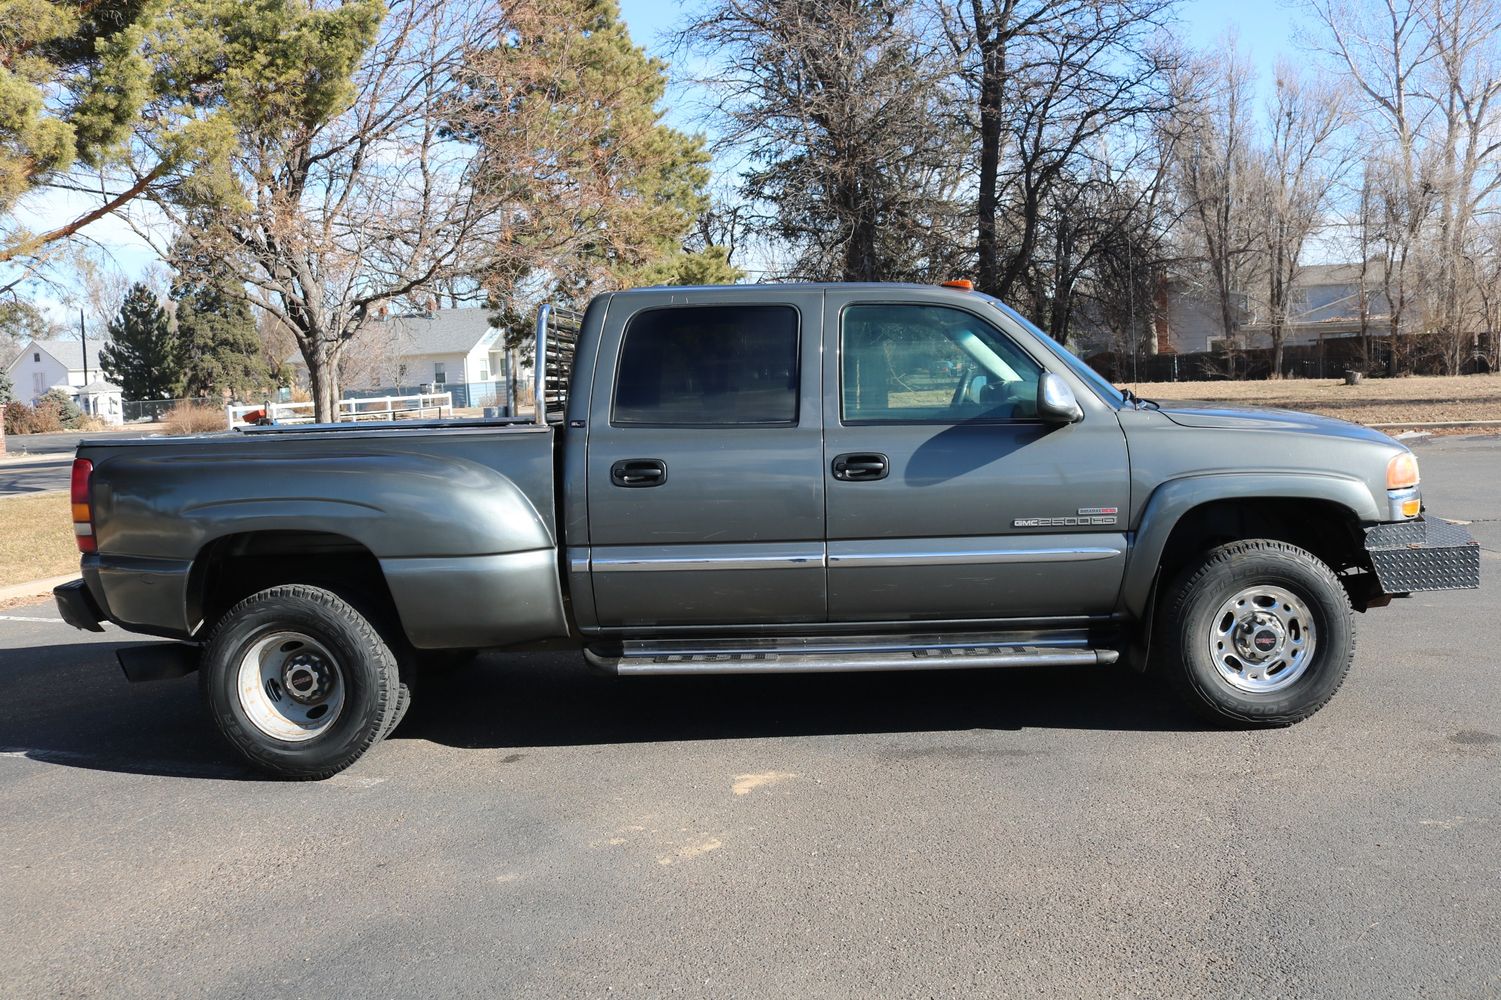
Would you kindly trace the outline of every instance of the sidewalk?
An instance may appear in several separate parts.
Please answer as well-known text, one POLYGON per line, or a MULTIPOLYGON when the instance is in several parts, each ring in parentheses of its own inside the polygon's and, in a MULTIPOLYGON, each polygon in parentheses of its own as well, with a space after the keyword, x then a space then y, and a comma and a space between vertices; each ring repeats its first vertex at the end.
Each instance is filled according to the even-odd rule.
POLYGON ((70 462, 72 457, 69 453, 8 453, 0 455, 0 465, 18 465, 48 462, 70 462))
POLYGON ((28 581, 22 583, 0 587, 0 609, 12 604, 45 597, 50 598, 54 587, 79 578, 79 574, 75 572, 64 575, 28 581))

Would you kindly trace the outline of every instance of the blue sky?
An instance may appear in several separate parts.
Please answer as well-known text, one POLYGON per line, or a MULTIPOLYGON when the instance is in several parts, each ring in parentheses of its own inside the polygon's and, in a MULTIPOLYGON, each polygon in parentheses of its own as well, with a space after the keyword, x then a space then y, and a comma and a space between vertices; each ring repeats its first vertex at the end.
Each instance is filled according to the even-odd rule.
MULTIPOLYGON (((1235 32, 1241 45, 1264 80, 1269 79, 1279 56, 1294 58, 1300 55, 1295 41, 1300 29, 1307 26, 1307 16, 1283 0, 1184 0, 1178 12, 1182 38, 1197 49, 1212 45, 1230 29, 1235 32)), ((685 13, 701 5, 693 0, 675 3, 671 0, 616 0, 634 40, 657 54, 664 54, 666 36, 684 19, 685 13)))
MULTIPOLYGON (((1269 90, 1271 73, 1279 56, 1299 57, 1296 40, 1307 18, 1282 0, 1185 0, 1180 9, 1178 27, 1185 41, 1200 49, 1216 42, 1228 29, 1236 31, 1241 46, 1261 75, 1263 87, 1269 90)), ((688 11, 700 6, 699 0, 617 0, 634 40, 658 55, 666 55, 667 37, 688 11)), ((117 220, 105 219, 91 227, 91 234, 111 250, 116 265, 133 278, 143 272, 156 258, 117 220)), ((691 95, 680 91, 668 100, 670 121, 687 131, 703 131, 691 95)), ((55 223, 67 206, 50 197, 29 206, 26 221, 36 229, 55 223)), ((45 291, 37 298, 64 318, 72 314, 45 291)))

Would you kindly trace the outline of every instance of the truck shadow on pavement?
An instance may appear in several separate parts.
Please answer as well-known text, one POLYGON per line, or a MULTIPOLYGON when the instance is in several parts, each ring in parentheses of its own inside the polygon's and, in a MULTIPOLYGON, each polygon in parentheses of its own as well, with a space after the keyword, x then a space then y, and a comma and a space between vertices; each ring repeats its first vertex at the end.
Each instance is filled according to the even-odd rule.
POLYGON ((1157 684, 1124 668, 1033 668, 849 674, 616 678, 595 673, 573 654, 516 655, 492 652, 468 667, 423 675, 409 715, 392 737, 422 739, 461 748, 498 748, 883 733, 1044 728, 1137 731, 1190 731, 1203 728, 1157 684))
MULTIPOLYGON (((1189 731, 1202 728, 1157 685, 1123 668, 1049 668, 840 675, 614 678, 593 673, 576 654, 490 654, 461 669, 424 672, 414 692, 412 709, 391 738, 424 740, 459 748, 509 748, 854 734, 977 730, 1072 729, 1139 731, 1189 731)), ((152 775, 235 780, 262 780, 223 744, 200 702, 196 676, 139 685, 127 684, 114 660, 121 642, 0 649, 0 753, 71 767, 152 775)))

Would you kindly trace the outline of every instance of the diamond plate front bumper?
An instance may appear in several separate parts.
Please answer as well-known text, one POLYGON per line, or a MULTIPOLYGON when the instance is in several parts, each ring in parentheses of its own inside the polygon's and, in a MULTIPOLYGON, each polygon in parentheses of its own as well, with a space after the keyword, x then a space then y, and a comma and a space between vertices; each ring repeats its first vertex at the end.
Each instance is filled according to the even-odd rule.
POLYGON ((1365 530, 1365 544, 1382 591, 1387 594, 1403 594, 1424 591, 1479 588, 1480 548, 1467 529, 1440 519, 1421 517, 1413 521, 1376 525, 1365 530))

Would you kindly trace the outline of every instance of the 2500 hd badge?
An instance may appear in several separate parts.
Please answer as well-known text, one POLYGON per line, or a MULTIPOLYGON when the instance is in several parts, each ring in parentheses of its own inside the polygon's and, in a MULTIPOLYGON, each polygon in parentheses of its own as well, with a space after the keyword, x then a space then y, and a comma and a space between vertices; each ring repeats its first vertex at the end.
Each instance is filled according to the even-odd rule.
POLYGON ((1067 526, 1112 525, 1117 523, 1118 507, 1090 507, 1079 509, 1077 515, 1054 517, 1035 517, 1013 519, 1013 527, 1020 528, 1067 526))

